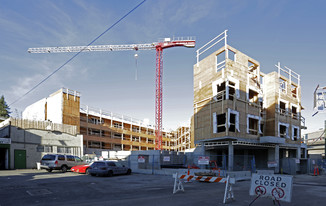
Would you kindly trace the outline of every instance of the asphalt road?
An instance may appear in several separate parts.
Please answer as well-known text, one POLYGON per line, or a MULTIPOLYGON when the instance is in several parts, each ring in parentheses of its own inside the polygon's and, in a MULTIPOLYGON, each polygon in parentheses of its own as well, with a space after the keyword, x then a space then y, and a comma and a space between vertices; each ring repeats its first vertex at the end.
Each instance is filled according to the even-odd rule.
MULTIPOLYGON (((55 172, 49 173, 44 171, 30 170, 11 170, 7 171, 0 171, 0 206, 39 205, 67 205, 72 206, 79 205, 83 206, 90 205, 136 205, 155 206, 180 205, 184 206, 199 205, 222 205, 225 186, 224 184, 216 183, 193 182, 184 184, 185 191, 172 195, 174 180, 171 176, 155 175, 133 174, 128 176, 96 177, 68 172, 67 173, 55 172)), ((294 179, 292 199, 292 203, 285 203, 281 202, 281 205, 299 205, 320 206, 325 204, 326 200, 326 176, 319 176, 315 177, 306 175, 296 175, 294 179)), ((234 189, 235 200, 225 205, 248 205, 255 197, 249 195, 250 181, 242 181, 235 184, 234 189)), ((260 198, 252 205, 273 205, 273 200, 266 198, 260 198)))

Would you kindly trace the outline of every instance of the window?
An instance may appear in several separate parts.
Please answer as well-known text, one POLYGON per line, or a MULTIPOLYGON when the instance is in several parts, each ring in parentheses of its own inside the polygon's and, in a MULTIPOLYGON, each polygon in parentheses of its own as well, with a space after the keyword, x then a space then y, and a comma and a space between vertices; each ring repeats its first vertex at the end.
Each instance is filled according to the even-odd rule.
POLYGON ((256 135, 258 134, 259 124, 259 120, 254 118, 250 118, 249 116, 248 121, 249 125, 248 126, 248 133, 251 134, 256 135))
POLYGON ((298 119, 297 107, 296 106, 292 106, 292 110, 291 108, 292 114, 292 118, 297 119, 298 119))
POLYGON ((289 126, 289 124, 279 122, 278 124, 279 126, 279 137, 287 138, 289 137, 288 133, 289 134, 288 130, 289 126))
POLYGON ((75 161, 75 157, 70 155, 67 155, 67 161, 75 161))
POLYGON ((42 159, 43 160, 55 160, 55 155, 44 155, 42 159))
POLYGON ((226 128, 225 127, 226 119, 225 115, 226 117, 225 113, 223 114, 221 114, 217 115, 217 133, 224 132, 225 132, 226 128))
POLYGON ((228 50, 228 59, 229 59, 235 62, 236 60, 236 53, 230 50, 228 50))
POLYGON ((112 125, 116 128, 122 128, 122 124, 118 123, 114 123, 114 125, 112 125))
POLYGON ((234 96, 235 98, 236 96, 235 97, 236 93, 235 83, 230 81, 228 82, 229 90, 229 99, 232 100, 233 100, 234 96))
POLYGON ((258 103, 258 92, 255 91, 251 89, 249 89, 249 93, 248 98, 249 98, 249 102, 254 103, 258 103))
POLYGON ((213 113, 213 133, 218 133, 227 131, 226 130, 226 113, 220 114, 213 113))
POLYGON ((57 153, 65 153, 65 148, 63 147, 57 147, 57 153))
POLYGON ((297 86, 293 84, 291 84, 291 93, 293 97, 297 98, 297 86))
POLYGON ((223 100, 221 99, 225 100, 226 98, 226 91, 225 93, 226 89, 226 82, 224 82, 222 83, 217 85, 217 97, 216 95, 217 100, 223 100))
POLYGON ((232 132, 240 131, 239 128, 239 112, 234 110, 228 109, 228 121, 229 131, 232 132))
POLYGON ((229 119, 230 123, 229 131, 234 132, 235 132, 236 128, 235 127, 236 114, 231 113, 230 116, 230 121, 229 119))
POLYGON ((280 101, 279 106, 280 111, 279 109, 280 114, 284 114, 282 115, 286 114, 286 103, 282 101, 280 101))
POLYGON ((292 140, 297 141, 299 138, 299 127, 293 126, 292 127, 292 140))
POLYGON ((100 135, 100 130, 89 129, 89 135, 101 136, 100 135))
POLYGON ((52 151, 52 146, 40 145, 38 146, 37 147, 37 152, 46 152, 51 153, 52 151))
POLYGON ((107 162, 108 166, 116 166, 114 162, 108 162, 108 164, 107 162))
POLYGON ((88 143, 88 147, 91 148, 100 148, 100 142, 90 141, 88 143))
POLYGON ((224 51, 220 53, 216 56, 217 66, 217 71, 224 68, 225 66, 225 51, 224 51))
POLYGON ((286 137, 287 135, 287 127, 283 125, 280 125, 279 129, 280 131, 280 137, 286 137))
POLYGON ((221 78, 213 82, 212 83, 212 88, 214 99, 218 101, 223 100, 229 99, 232 100, 235 98, 240 98, 239 89, 239 80, 229 76, 227 80, 225 81, 221 78))
POLYGON ((95 118, 91 118, 87 121, 90 123, 95 124, 103 124, 104 122, 102 118, 102 120, 95 118))
POLYGON ((64 161, 65 160, 65 156, 63 155, 58 155, 58 160, 63 160, 64 161))
POLYGON ((113 138, 121 138, 122 136, 122 134, 120 133, 114 133, 113 138))
POLYGON ((58 146, 57 149, 57 153, 70 154, 71 152, 71 148, 70 147, 66 147, 58 146))
POLYGON ((132 126, 132 131, 137 132, 141 131, 138 129, 140 128, 133 127, 132 126))
POLYGON ((76 156, 75 157, 76 162, 82 162, 83 160, 76 156))
POLYGON ((279 79, 280 85, 280 91, 284 93, 286 93, 286 80, 285 80, 281 78, 279 79))

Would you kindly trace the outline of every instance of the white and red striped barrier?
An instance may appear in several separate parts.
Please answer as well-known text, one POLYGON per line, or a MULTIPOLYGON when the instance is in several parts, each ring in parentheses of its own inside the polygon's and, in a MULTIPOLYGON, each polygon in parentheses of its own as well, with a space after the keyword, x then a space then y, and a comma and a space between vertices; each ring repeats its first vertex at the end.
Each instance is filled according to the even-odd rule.
POLYGON ((233 184, 235 184, 235 178, 230 178, 229 176, 226 178, 210 176, 203 176, 183 175, 179 175, 176 173, 177 174, 173 174, 173 178, 175 178, 173 193, 174 194, 179 191, 184 191, 184 187, 182 181, 189 182, 190 180, 206 182, 211 182, 224 183, 226 184, 225 189, 225 191, 223 203, 225 204, 228 199, 230 199, 234 200, 234 195, 232 187, 233 184))

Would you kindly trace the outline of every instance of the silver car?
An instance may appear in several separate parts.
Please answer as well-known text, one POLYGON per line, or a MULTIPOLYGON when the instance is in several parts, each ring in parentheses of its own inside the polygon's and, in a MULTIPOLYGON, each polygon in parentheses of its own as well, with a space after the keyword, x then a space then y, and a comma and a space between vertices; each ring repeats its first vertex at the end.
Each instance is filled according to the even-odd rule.
POLYGON ((131 170, 131 169, 125 166, 120 164, 119 162, 109 161, 95 161, 89 168, 89 174, 93 176, 107 176, 111 177, 111 176, 119 174, 123 174, 130 175, 132 171, 131 170))
POLYGON ((52 172, 52 170, 60 170, 63 172, 65 172, 72 167, 78 165, 84 164, 83 159, 82 161, 79 157, 71 155, 55 154, 46 154, 48 155, 44 155, 41 161, 41 169, 45 169, 49 172, 52 172))

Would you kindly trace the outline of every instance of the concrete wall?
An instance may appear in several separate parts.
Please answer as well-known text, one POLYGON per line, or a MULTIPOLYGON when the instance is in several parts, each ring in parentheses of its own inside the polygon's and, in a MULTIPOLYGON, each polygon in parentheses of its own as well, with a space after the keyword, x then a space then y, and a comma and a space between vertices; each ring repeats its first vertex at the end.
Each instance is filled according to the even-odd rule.
POLYGON ((10 135, 11 139, 10 160, 10 169, 14 169, 14 150, 26 150, 26 168, 36 168, 36 162, 39 162, 44 154, 51 153, 57 153, 57 146, 71 147, 71 155, 82 156, 83 152, 82 141, 82 135, 70 135, 65 133, 50 131, 31 129, 24 130, 17 127, 11 126, 11 130, 10 135), (52 152, 38 152, 38 145, 52 146, 52 152))

